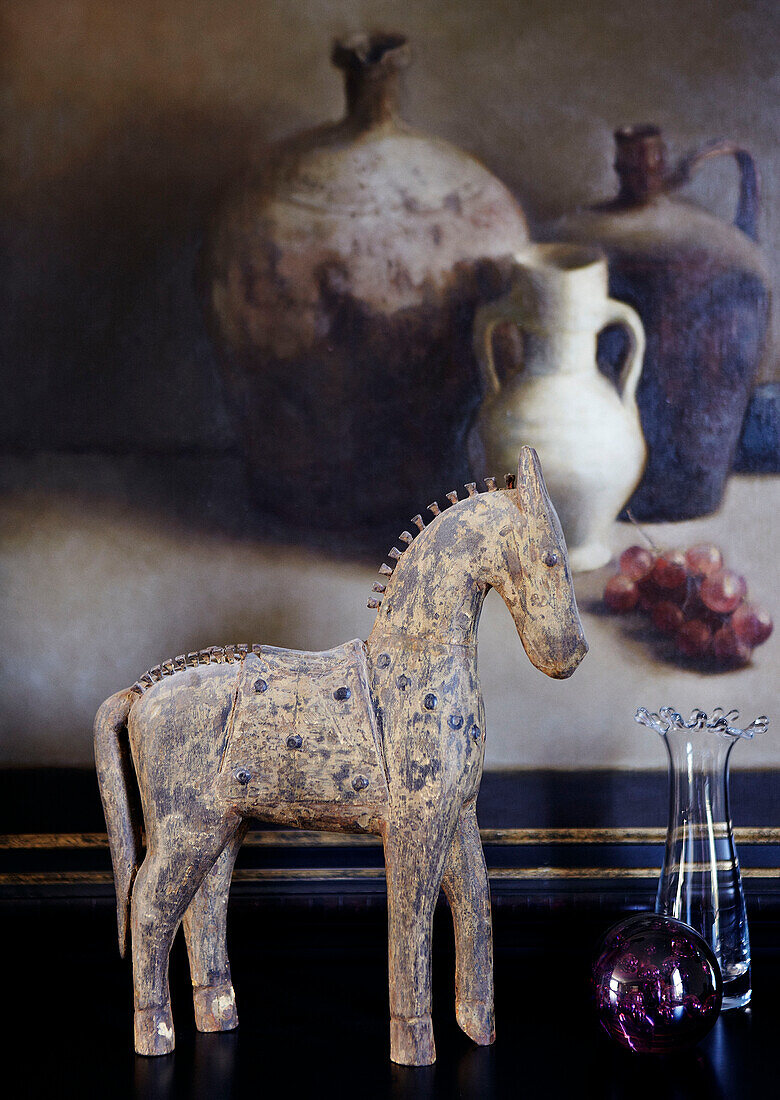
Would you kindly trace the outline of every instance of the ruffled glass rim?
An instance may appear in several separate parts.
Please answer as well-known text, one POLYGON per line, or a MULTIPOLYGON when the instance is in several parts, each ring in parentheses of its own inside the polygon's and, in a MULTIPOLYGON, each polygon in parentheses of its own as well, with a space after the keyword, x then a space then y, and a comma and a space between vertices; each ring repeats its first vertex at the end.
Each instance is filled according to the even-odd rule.
POLYGON ((764 715, 757 716, 749 725, 742 727, 734 725, 740 715, 737 709, 725 710, 717 706, 710 715, 699 709, 694 709, 688 721, 684 720, 681 714, 670 706, 660 708, 659 712, 650 712, 644 707, 639 707, 634 716, 636 722, 652 729, 663 736, 673 730, 683 730, 700 731, 707 730, 737 738, 751 738, 755 735, 765 733, 769 724, 769 718, 764 715))

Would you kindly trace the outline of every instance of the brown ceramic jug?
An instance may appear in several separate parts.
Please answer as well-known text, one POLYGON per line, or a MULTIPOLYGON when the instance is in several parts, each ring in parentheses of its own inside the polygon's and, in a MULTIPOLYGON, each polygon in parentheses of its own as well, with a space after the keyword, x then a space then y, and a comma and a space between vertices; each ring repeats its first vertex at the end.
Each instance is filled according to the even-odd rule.
POLYGON ((739 437, 741 424, 760 362, 768 323, 769 274, 756 240, 758 193, 756 168, 749 153, 729 142, 714 142, 683 158, 675 171, 667 171, 664 145, 658 128, 647 126, 618 130, 616 167, 621 189, 615 200, 564 217, 553 229, 555 239, 597 244, 608 254, 611 296, 631 304, 641 317, 647 340, 644 370, 636 396, 649 453, 645 474, 628 506, 634 518, 653 521, 686 519, 710 513, 719 506, 739 437), (704 162, 721 155, 735 156, 740 172, 740 193, 733 226, 700 207, 671 195, 704 162))
POLYGON ((293 524, 340 530, 401 521, 419 507, 419 486, 448 490, 468 476, 464 437, 479 396, 478 371, 470 340, 474 309, 508 289, 512 255, 528 242, 525 217, 508 190, 474 159, 445 141, 423 136, 398 118, 398 76, 410 57, 401 35, 360 36, 336 43, 331 60, 345 72, 347 112, 343 120, 294 137, 277 147, 254 176, 224 203, 208 237, 205 252, 207 306, 228 393, 249 462, 258 504, 293 524))

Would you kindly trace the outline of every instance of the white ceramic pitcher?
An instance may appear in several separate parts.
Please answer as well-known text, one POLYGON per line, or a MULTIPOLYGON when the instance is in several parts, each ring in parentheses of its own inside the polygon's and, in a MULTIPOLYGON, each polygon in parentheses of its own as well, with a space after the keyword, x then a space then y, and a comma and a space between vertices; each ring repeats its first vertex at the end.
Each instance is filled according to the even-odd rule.
POLYGON ((469 455, 475 475, 499 475, 513 468, 513 457, 524 443, 533 446, 539 454, 547 486, 564 528, 572 571, 595 569, 609 561, 611 526, 638 483, 647 458, 635 397, 646 342, 640 318, 628 305, 609 298, 606 259, 599 250, 565 244, 534 245, 515 257, 516 269, 512 289, 504 298, 480 308, 475 316, 474 343, 483 378, 484 398, 469 440, 469 455), (596 348, 599 331, 612 324, 625 327, 630 345, 616 387, 597 369, 596 348), (516 373, 502 382, 496 371, 492 348, 493 329, 501 322, 515 323, 523 335, 523 363, 516 373))

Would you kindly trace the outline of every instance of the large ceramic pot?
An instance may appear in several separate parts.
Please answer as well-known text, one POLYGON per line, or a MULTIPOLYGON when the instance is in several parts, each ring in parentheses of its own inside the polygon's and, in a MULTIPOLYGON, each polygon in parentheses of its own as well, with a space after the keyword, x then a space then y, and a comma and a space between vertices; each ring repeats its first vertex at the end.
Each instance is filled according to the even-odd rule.
POLYGON ((768 319, 769 275, 764 258, 755 241, 758 207, 756 170, 749 153, 728 142, 717 142, 685 157, 674 171, 667 171, 664 145, 658 128, 648 126, 618 130, 616 168, 620 181, 620 194, 612 201, 564 217, 551 231, 555 239, 597 244, 608 254, 611 295, 630 303, 640 315, 648 338, 645 365, 637 396, 649 456, 644 478, 629 504, 633 516, 645 520, 679 520, 707 514, 718 507, 735 452, 744 415, 762 355, 768 319), (735 156, 740 170, 740 195, 734 225, 672 195, 704 161, 723 155, 735 156))
POLYGON ((523 445, 533 446, 539 454, 546 483, 564 529, 572 571, 597 569, 611 558, 610 536, 613 523, 639 481, 646 453, 634 396, 642 367, 644 340, 641 322, 631 307, 608 297, 605 256, 594 249, 558 244, 534 246, 517 258, 512 289, 504 298, 481 308, 476 315, 474 339, 484 378, 485 396, 469 440, 469 452, 476 477, 512 471, 511 457, 523 445), (612 324, 624 328, 630 347, 616 387, 598 369, 596 355, 598 333, 612 324), (523 362, 515 373, 502 379, 493 359, 492 340, 495 326, 508 323, 517 326, 523 334, 523 362))
POLYGON ((420 486, 446 491, 466 475, 465 432, 480 392, 471 344, 471 324, 475 308, 509 285, 499 260, 520 249, 527 241, 526 221, 510 192, 473 158, 446 142, 423 135, 402 122, 398 113, 398 74, 408 60, 408 46, 401 35, 358 36, 336 44, 331 58, 346 76, 346 118, 292 138, 273 150, 257 172, 225 202, 208 237, 205 251, 208 310, 230 401, 239 427, 260 505, 294 523, 337 529, 403 521, 409 509, 418 510, 420 486))

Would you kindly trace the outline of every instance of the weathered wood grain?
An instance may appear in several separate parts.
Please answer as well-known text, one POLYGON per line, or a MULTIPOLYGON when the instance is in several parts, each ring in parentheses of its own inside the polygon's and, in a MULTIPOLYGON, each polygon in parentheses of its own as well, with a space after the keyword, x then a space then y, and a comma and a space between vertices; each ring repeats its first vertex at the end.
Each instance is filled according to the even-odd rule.
POLYGON ((168 958, 173 937, 183 921, 192 972, 196 1025, 202 1031, 229 1030, 238 1024, 225 941, 225 921, 232 868, 250 816, 289 825, 377 834, 384 844, 389 911, 390 1055, 399 1064, 426 1065, 435 1059, 431 1012, 430 952, 433 911, 441 887, 450 901, 455 928, 457 1020, 477 1044, 494 1039, 492 949, 489 888, 475 810, 484 757, 485 723, 477 673, 476 634, 482 603, 490 587, 498 591, 511 611, 528 656, 547 676, 570 676, 587 650, 576 607, 563 537, 533 450, 523 448, 517 475, 500 491, 491 478, 483 495, 469 485, 467 500, 448 493, 449 508, 431 505, 432 523, 415 516, 416 538, 405 530, 381 571, 388 583, 374 585, 377 620, 366 643, 357 640, 323 653, 293 652, 258 645, 218 647, 165 661, 102 705, 95 722, 96 759, 115 876, 120 947, 124 949, 129 913, 132 931, 136 1051, 147 1056, 168 1053, 175 1045, 168 986, 168 958), (137 779, 147 837, 147 855, 138 870, 140 825, 133 801, 133 767, 137 779))

